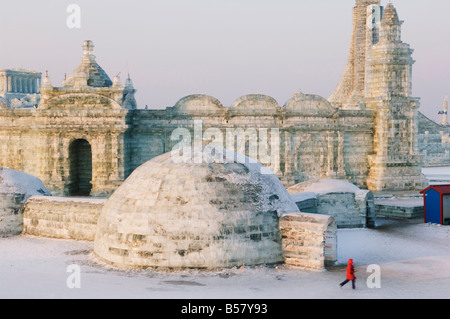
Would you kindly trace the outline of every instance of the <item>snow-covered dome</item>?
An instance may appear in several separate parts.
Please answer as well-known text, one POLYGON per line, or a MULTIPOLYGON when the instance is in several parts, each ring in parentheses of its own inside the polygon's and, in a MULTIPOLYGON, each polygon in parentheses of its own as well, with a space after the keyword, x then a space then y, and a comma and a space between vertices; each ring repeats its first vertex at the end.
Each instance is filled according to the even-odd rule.
POLYGON ((299 115, 312 115, 317 116, 318 112, 326 116, 330 116, 334 114, 336 110, 329 101, 322 97, 317 95, 305 94, 300 91, 298 93, 294 94, 292 98, 288 100, 284 106, 287 113, 299 115))
POLYGON ((202 113, 210 115, 215 114, 222 114, 225 110, 221 102, 217 99, 211 96, 206 95, 202 94, 195 94, 184 97, 177 102, 173 108, 173 111, 178 114, 184 114, 189 115, 202 114, 202 113))
POLYGON ((280 108, 277 101, 273 98, 269 96, 265 95, 257 94, 250 94, 241 97, 234 101, 230 108, 233 113, 242 114, 251 114, 258 113, 273 114, 277 114, 280 108))
POLYGON ((258 163, 250 163, 249 158, 218 148, 206 147, 192 152, 192 157, 185 157, 192 161, 178 162, 170 152, 151 160, 140 167, 114 192, 105 205, 98 221, 94 247, 95 254, 104 261, 120 267, 191 268, 204 268, 231 267, 243 265, 269 264, 283 262, 278 218, 282 215, 299 211, 278 178, 258 163), (198 155, 203 156, 203 160, 197 165, 198 155))
POLYGON ((21 172, 6 168, 0 168, 0 237, 7 236, 17 235, 21 233, 23 229, 23 206, 28 199, 32 196, 38 195, 43 196, 51 196, 50 192, 38 178, 21 172))

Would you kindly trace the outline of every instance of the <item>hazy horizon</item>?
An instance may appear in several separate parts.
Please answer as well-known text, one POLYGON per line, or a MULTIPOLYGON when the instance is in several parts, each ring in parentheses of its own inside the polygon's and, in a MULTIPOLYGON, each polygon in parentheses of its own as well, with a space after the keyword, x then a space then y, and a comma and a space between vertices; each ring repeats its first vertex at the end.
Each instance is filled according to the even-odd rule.
MULTIPOLYGON (((65 74, 70 74, 80 63, 82 41, 89 39, 94 42, 97 61, 112 79, 120 71, 123 83, 129 72, 138 91, 136 97, 139 107, 162 108, 173 105, 183 97, 192 94, 205 94, 213 96, 227 106, 245 94, 264 94, 274 97, 281 106, 298 90, 328 98, 336 87, 346 63, 351 34, 353 0, 270 0, 184 0, 72 1, 50 0, 32 1, 19 0, 6 2, 0 13, 0 25, 4 31, 3 48, 0 52, 0 69, 22 67, 42 72, 48 71, 53 85, 60 86, 65 74), (81 7, 81 29, 67 28, 67 7, 73 3, 81 7)), ((450 44, 446 36, 450 28, 450 21, 447 17, 450 7, 450 1, 393 0, 401 20, 404 20, 402 37, 415 51, 413 57, 416 61, 413 70, 413 95, 421 99, 421 112, 436 121, 441 121, 439 115, 445 95, 450 95, 450 44)))

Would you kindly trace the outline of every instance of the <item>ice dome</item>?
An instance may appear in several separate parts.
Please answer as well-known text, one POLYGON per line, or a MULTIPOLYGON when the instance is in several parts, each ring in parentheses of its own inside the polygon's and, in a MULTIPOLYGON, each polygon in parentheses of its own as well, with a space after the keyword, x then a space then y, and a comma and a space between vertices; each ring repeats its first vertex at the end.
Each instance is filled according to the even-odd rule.
POLYGON ((23 229, 23 208, 26 201, 32 196, 38 195, 51 196, 50 192, 39 179, 35 177, 22 172, 17 171, 7 168, 0 168, 0 237, 19 235, 23 229))
POLYGON ((249 158, 222 149, 205 147, 196 152, 184 162, 174 160, 173 153, 168 153, 155 158, 139 167, 112 195, 106 203, 99 218, 94 245, 94 252, 101 260, 119 267, 130 268, 226 268, 243 265, 272 264, 283 261, 278 218, 284 214, 299 212, 298 208, 278 178, 258 163, 251 163, 249 158), (193 160, 198 154, 204 158, 200 161, 193 160))

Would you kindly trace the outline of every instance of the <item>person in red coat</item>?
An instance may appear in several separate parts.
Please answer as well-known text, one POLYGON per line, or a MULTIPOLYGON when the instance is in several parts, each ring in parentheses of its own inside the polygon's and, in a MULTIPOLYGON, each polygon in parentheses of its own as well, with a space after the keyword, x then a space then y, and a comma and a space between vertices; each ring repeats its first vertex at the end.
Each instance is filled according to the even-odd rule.
POLYGON ((349 259, 346 273, 346 280, 345 280, 341 283, 340 284, 341 288, 349 282, 352 281, 352 288, 355 289, 355 279, 356 281, 355 270, 353 264, 353 259, 349 259))

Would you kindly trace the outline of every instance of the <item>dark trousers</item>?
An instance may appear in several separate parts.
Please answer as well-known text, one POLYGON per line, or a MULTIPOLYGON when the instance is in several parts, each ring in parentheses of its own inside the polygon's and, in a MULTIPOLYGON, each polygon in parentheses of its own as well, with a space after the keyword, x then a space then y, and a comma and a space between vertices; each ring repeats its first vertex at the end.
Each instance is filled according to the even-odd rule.
MULTIPOLYGON (((340 286, 342 287, 347 284, 350 280, 347 279, 341 283, 340 286)), ((352 288, 355 289, 355 280, 351 280, 352 282, 352 288)))

